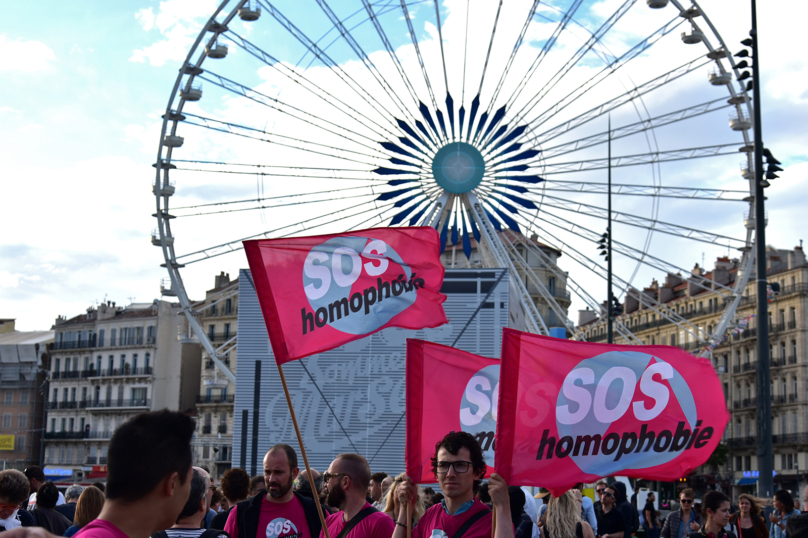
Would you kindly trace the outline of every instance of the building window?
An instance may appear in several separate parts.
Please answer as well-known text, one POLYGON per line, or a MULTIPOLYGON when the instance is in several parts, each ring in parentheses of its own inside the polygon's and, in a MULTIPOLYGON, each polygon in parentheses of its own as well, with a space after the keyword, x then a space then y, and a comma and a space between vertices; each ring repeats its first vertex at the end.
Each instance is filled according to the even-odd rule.
POLYGON ((71 388, 71 401, 74 402, 76 401, 76 393, 77 389, 74 387, 75 388, 71 388))
POLYGON ((132 356, 132 362, 133 374, 134 372, 135 374, 138 367, 138 355, 139 354, 135 353, 132 356))
POLYGON ((28 391, 21 391, 20 394, 20 404, 23 405, 28 405, 29 401, 29 395, 28 391))
POLYGON ((230 336, 230 332, 231 324, 229 323, 225 323, 224 326, 224 341, 229 340, 230 336))
POLYGON ((99 347, 104 347, 105 345, 105 329, 101 329, 99 330, 98 343, 99 347))
POLYGON ((116 346, 116 339, 117 329, 114 328, 110 330, 110 344, 111 348, 116 346))
POLYGON ((10 390, 6 390, 4 394, 4 404, 7 405, 12 405, 13 401, 13 392, 10 390))
MULTIPOLYGON (((87 400, 87 387, 83 387, 82 390, 82 396, 81 400, 84 402, 88 401, 87 400)), ((83 418, 82 420, 84 420, 83 418)))
POLYGON ((71 363, 71 357, 70 359, 69 357, 65 359, 65 372, 70 371, 71 363))
POLYGON ((109 354, 108 359, 108 374, 106 375, 112 375, 112 372, 114 368, 114 356, 109 354))
POLYGON ((66 461, 66 447, 63 445, 59 447, 59 459, 58 463, 65 463, 66 461))
POLYGON ((51 421, 50 431, 53 432, 57 431, 56 430, 56 425, 55 418, 52 418, 51 421))
POLYGON ((792 340, 791 344, 792 350, 792 356, 796 358, 797 356, 797 342, 796 340, 792 340))
POLYGON ((137 388, 131 388, 131 398, 134 405, 145 405, 147 398, 147 387, 139 387, 137 388))
POLYGON ((60 430, 61 432, 65 432, 66 430, 66 420, 67 419, 63 418, 61 420, 61 426, 60 430))
POLYGON ((751 456, 746 456, 744 457, 745 463, 745 470, 751 470, 751 456))
POLYGON ((67 431, 75 431, 75 420, 74 418, 70 418, 69 421, 69 430, 67 431))
POLYGON ((154 341, 155 333, 155 328, 153 325, 149 325, 146 329, 147 338, 152 340, 152 342, 154 341))
POLYGON ((57 358, 54 361, 53 373, 54 372, 56 372, 60 371, 60 360, 61 359, 57 358))
POLYGON ((215 325, 209 325, 208 332, 208 336, 211 341, 215 340, 215 325))
POLYGON ((12 415, 9 413, 5 413, 3 416, 3 428, 5 429, 9 429, 11 428, 12 420, 12 415))
POLYGON ((232 313, 232 299, 226 299, 225 304, 225 314, 228 315, 232 313))
POLYGON ((15 449, 17 452, 21 452, 25 451, 25 435, 17 435, 15 441, 15 449))
POLYGON ((209 459, 210 455, 210 448, 209 446, 205 446, 203 447, 203 451, 202 458, 205 459, 209 459))
POLYGON ((148 353, 145 353, 145 361, 144 365, 147 370, 151 365, 150 362, 150 353, 146 352, 148 353))

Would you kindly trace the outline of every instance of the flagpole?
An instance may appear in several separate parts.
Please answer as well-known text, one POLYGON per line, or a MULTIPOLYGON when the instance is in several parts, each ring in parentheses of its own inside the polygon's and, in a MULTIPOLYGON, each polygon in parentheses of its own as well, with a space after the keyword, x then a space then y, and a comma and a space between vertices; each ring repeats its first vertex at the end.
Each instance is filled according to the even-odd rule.
POLYGON ((302 437, 293 407, 289 391, 281 365, 275 360, 284 391, 298 441, 309 481, 311 487, 319 518, 320 519, 325 538, 330 538, 322 508, 320 502, 319 496, 307 457, 302 437))
MULTIPOLYGON (((407 519, 407 527, 406 525, 407 533, 407 538, 412 538, 412 504, 408 502, 406 507, 407 519)), ((417 492, 417 485, 416 487, 416 494, 417 492)))
POLYGON ((495 538, 495 535, 497 523, 497 517, 496 506, 492 504, 492 521, 491 534, 491 538, 495 538))

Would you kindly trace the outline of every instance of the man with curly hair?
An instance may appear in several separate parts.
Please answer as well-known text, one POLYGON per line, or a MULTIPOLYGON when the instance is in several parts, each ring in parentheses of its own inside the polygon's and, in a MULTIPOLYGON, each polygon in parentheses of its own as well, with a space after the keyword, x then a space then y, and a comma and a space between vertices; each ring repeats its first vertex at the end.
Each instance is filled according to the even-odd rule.
POLYGON ((30 527, 35 525, 34 519, 27 510, 22 509, 22 506, 28 497, 30 485, 27 477, 21 471, 8 469, 0 472, 0 531, 9 530, 22 526, 30 527))
POLYGON ((238 468, 231 468, 224 472, 221 481, 221 486, 222 492, 229 505, 229 508, 219 513, 213 518, 210 528, 213 529, 223 530, 229 514, 236 504, 247 499, 249 494, 250 486, 250 476, 244 469, 238 468))

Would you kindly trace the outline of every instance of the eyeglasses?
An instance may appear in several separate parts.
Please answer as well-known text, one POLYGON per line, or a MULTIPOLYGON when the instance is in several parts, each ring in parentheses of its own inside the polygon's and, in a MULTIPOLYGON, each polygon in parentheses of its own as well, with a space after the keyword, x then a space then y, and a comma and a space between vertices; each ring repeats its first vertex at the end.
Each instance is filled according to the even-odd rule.
POLYGON ((605 492, 605 488, 599 488, 601 489, 596 489, 596 492, 599 494, 603 494, 605 492))
POLYGON ((11 511, 18 510, 23 505, 10 505, 0 504, 0 510, 5 511, 11 511))
POLYGON ((443 474, 448 473, 449 469, 453 468, 456 473, 466 473, 469 469, 473 462, 459 460, 450 462, 448 461, 438 461, 436 464, 436 472, 439 474, 443 474))
POLYGON ((607 492, 604 491, 603 495, 607 497, 614 498, 616 497, 611 493, 607 492))
POLYGON ((342 473, 331 473, 325 472, 323 475, 323 479, 325 483, 330 482, 331 478, 342 476, 346 476, 350 478, 348 474, 342 473))
POLYGON ((681 502, 683 504, 689 504, 693 503, 693 499, 681 499, 680 503, 681 502))

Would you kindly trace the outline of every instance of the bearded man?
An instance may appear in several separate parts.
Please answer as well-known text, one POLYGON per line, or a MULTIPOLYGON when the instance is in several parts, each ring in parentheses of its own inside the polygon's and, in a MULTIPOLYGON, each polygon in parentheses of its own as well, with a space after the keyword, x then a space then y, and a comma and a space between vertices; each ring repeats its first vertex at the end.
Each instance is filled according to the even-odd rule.
POLYGON ((322 528, 314 500, 299 494, 293 490, 293 484, 299 473, 297 455, 293 448, 285 444, 277 444, 270 448, 263 459, 264 479, 265 488, 252 498, 238 503, 230 512, 224 530, 233 538, 318 538, 322 528))

